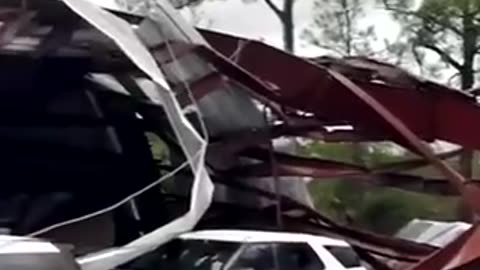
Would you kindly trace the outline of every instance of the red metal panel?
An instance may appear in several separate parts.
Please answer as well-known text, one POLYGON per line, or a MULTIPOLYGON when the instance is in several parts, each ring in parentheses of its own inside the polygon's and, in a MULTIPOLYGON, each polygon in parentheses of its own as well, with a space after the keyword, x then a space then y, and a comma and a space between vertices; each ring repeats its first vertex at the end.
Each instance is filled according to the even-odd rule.
MULTIPOLYGON (((353 125, 364 129, 377 137, 381 135, 385 138, 394 138, 400 143, 405 144, 404 140, 380 117, 369 107, 340 85, 327 74, 326 70, 304 60, 258 42, 207 31, 201 31, 207 40, 221 53, 228 56, 239 50, 238 65, 257 76, 262 80, 271 82, 279 88, 276 96, 269 96, 283 105, 315 113, 316 117, 333 121, 347 121, 353 125)), ((463 94, 432 83, 419 81, 418 85, 412 84, 412 88, 402 88, 391 85, 368 82, 354 81, 358 85, 387 108, 403 122, 416 134, 424 140, 429 141, 436 139, 442 139, 463 145, 480 149, 480 125, 476 124, 480 116, 480 108, 475 104, 473 99, 463 94), (470 132, 463 132, 467 127, 470 132)), ((407 87, 408 83, 402 86, 407 87)))
MULTIPOLYGON (((424 156, 444 173, 469 205, 476 213, 480 213, 478 198, 480 198, 480 189, 475 185, 465 185, 466 181, 462 176, 435 156, 419 139, 427 140, 442 139, 470 147, 480 148, 480 126, 477 121, 480 117, 480 109, 472 98, 432 83, 419 81, 411 84, 403 84, 401 88, 386 84, 382 85, 368 80, 352 82, 345 74, 315 65, 255 41, 249 41, 210 32, 203 33, 216 49, 225 55, 235 52, 237 56, 237 64, 246 71, 256 75, 261 80, 277 87, 277 92, 267 91, 260 93, 284 106, 314 113, 317 118, 329 121, 345 121, 370 133, 394 139, 401 143, 407 143, 424 156)), ((413 269, 417 270, 442 269, 456 269, 472 263, 480 257, 480 233, 476 227, 464 235, 447 248, 432 256, 435 260, 428 260, 413 269)), ((219 67, 221 71, 229 66, 226 62, 223 67, 219 67)), ((230 68, 230 74, 237 72, 230 68)), ((297 165, 292 169, 299 169, 297 165)))
MULTIPOLYGON (((417 135, 425 140, 429 141, 433 140, 435 136, 434 131, 432 128, 432 121, 434 118, 434 105, 431 98, 428 93, 416 90, 400 88, 380 84, 356 82, 358 85, 374 98, 379 101, 403 122, 417 135)), ((367 119, 363 119, 362 123, 372 123, 367 119)))
POLYGON ((436 95, 435 124, 436 134, 438 138, 469 147, 477 149, 480 149, 480 107, 472 101, 456 96, 445 94, 436 95))
POLYGON ((319 79, 315 65, 312 65, 300 58, 289 55, 282 51, 255 41, 235 37, 206 30, 202 30, 201 33, 212 46, 219 52, 226 57, 233 55, 236 50, 239 50, 236 63, 243 68, 267 81, 271 82, 282 87, 282 95, 287 99, 290 93, 294 95, 300 90, 299 81, 304 85, 311 85, 319 79), (289 57, 281 57, 285 55, 289 57))

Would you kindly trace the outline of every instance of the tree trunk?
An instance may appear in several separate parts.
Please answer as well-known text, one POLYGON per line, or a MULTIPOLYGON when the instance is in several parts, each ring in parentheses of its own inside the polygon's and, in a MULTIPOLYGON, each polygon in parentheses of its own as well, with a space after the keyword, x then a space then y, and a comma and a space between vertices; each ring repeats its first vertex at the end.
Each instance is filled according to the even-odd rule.
POLYGON ((283 34, 284 48, 287 52, 294 53, 295 47, 294 21, 294 8, 293 10, 295 0, 284 0, 284 7, 281 18, 283 34))
MULTIPOLYGON (((464 62, 460 71, 461 79, 461 86, 462 90, 467 90, 473 87, 474 83, 474 61, 477 43, 477 35, 473 20, 474 19, 467 9, 462 19, 463 29, 463 56, 464 62)), ((471 180, 473 175, 473 171, 474 151, 471 149, 464 148, 459 161, 460 172, 467 180, 471 180)), ((460 218, 465 221, 469 222, 473 222, 473 213, 465 205, 461 200, 460 211, 460 218)))
POLYGON ((345 42, 346 48, 346 52, 347 56, 351 56, 352 52, 353 54, 352 45, 353 34, 352 31, 352 21, 350 15, 350 7, 346 0, 342 0, 341 2, 342 8, 344 11, 345 23, 346 31, 345 42))

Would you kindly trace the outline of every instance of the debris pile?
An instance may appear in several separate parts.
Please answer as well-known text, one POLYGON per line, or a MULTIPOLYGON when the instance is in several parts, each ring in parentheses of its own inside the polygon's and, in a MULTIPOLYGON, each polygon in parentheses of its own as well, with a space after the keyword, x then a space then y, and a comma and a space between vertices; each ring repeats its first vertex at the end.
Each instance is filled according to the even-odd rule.
POLYGON ((103 263, 102 268, 91 267, 96 254, 80 257, 79 262, 84 269, 107 269, 193 228, 237 227, 248 228, 275 228, 341 237, 349 242, 365 260, 377 269, 389 269, 384 260, 395 260, 419 269, 459 269, 478 260, 478 226, 474 226, 444 248, 379 235, 338 224, 312 208, 302 182, 281 181, 283 177, 307 177, 317 179, 352 176, 378 185, 391 186, 417 191, 461 196, 473 212, 478 213, 479 187, 458 173, 442 160, 460 152, 434 153, 426 143, 439 139, 470 148, 480 148, 479 107, 474 96, 416 77, 394 66, 359 57, 301 59, 256 41, 190 27, 167 2, 160 13, 137 15, 102 9, 84 0, 41 0, 23 1, 5 0, 0 5, 0 111, 0 139, 4 185, 1 198, 0 226, 7 228, 14 234, 40 236, 74 244, 79 255, 113 246, 125 246, 121 253, 110 253, 111 261, 103 263), (328 142, 392 141, 418 154, 421 158, 369 168, 335 161, 304 157, 279 151, 272 141, 287 137, 299 137, 328 142), (403 171, 432 163, 444 175, 444 179, 429 179, 403 174, 403 171), (164 156, 157 160, 150 145, 152 141, 162 142, 164 156), (350 130, 332 131, 329 126, 350 126, 350 130))

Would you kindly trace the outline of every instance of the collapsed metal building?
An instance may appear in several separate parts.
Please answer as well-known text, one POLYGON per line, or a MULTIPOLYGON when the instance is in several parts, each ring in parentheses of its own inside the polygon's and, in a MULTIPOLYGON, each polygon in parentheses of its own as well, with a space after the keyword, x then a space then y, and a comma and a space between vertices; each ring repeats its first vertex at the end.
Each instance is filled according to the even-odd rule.
POLYGON ((459 152, 436 154, 426 144, 439 138, 474 150, 480 147, 479 107, 474 96, 416 77, 394 66, 362 58, 335 59, 326 57, 305 60, 258 42, 188 26, 166 1, 158 1, 164 9, 141 16, 100 8, 85 1, 3 0, 0 4, 0 111, 0 139, 4 185, 2 189, 0 216, 1 227, 8 229, 12 234, 44 237, 73 244, 78 255, 114 246, 163 243, 180 232, 194 228, 228 227, 282 229, 328 235, 345 239, 376 269, 389 269, 383 259, 395 260, 412 269, 474 269, 480 255, 476 247, 480 242, 477 224, 443 249, 379 235, 338 224, 312 208, 305 185, 298 177, 326 178, 351 176, 380 185, 440 194, 461 196, 473 212, 477 213, 479 192, 476 182, 466 179, 442 160, 459 152), (301 137, 328 142, 361 141, 392 141, 421 156, 417 159, 369 168, 334 161, 303 157, 280 150, 272 141, 283 137, 301 137), (431 163, 443 173, 445 179, 426 179, 405 174, 401 172, 431 163), (161 142, 163 155, 157 159, 151 147, 151 141, 161 142), (350 131, 329 131, 328 126, 351 125, 350 131))

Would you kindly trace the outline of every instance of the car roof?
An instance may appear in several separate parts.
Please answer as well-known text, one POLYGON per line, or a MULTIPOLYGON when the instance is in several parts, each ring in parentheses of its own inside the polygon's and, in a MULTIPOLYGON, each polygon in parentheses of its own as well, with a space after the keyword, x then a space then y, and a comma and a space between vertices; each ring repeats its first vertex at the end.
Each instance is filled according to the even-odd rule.
POLYGON ((186 240, 209 240, 229 242, 249 242, 247 243, 273 242, 307 243, 313 243, 322 245, 339 246, 349 246, 349 244, 342 240, 326 237, 300 233, 275 232, 267 231, 245 230, 206 230, 202 231, 191 232, 180 235, 180 238, 186 240))

